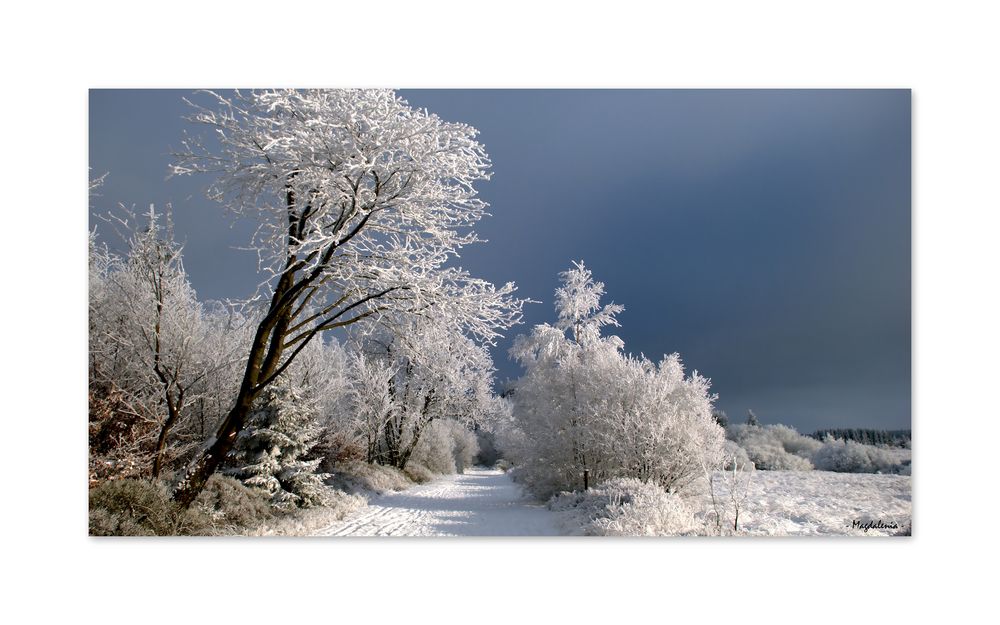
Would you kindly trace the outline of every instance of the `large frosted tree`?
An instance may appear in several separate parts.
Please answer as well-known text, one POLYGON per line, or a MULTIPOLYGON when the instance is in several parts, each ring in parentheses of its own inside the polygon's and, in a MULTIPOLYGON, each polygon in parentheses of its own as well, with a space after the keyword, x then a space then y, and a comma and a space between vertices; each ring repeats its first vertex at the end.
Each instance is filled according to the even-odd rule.
POLYGON ((415 109, 390 90, 280 90, 222 95, 209 92, 210 106, 195 105, 189 120, 212 131, 210 138, 187 137, 172 166, 176 174, 206 173, 215 177, 208 193, 233 215, 255 220, 259 225, 249 246, 257 252, 265 278, 261 288, 267 305, 252 339, 238 395, 215 435, 178 483, 173 498, 188 505, 231 449, 257 397, 293 362, 298 354, 322 332, 391 313, 421 315, 483 341, 491 341, 499 331, 519 321, 522 302, 513 297, 513 283, 500 288, 447 265, 461 247, 479 240, 471 228, 485 214, 486 204, 478 198, 474 183, 488 178, 490 162, 474 128, 460 123, 449 123, 424 110, 415 109))
POLYGON ((583 472, 587 470, 595 483, 621 476, 656 483, 667 490, 680 491, 689 486, 704 467, 718 464, 725 436, 712 417, 713 396, 709 392, 709 381, 696 373, 686 375, 678 354, 672 354, 655 363, 642 356, 626 354, 620 337, 600 335, 603 327, 618 325, 616 316, 625 309, 613 303, 601 306, 604 287, 581 262, 560 275, 563 284, 556 292, 557 323, 536 325, 529 335, 519 336, 510 352, 525 368, 525 375, 517 381, 513 395, 513 429, 505 434, 529 487, 542 496, 583 486, 583 472))

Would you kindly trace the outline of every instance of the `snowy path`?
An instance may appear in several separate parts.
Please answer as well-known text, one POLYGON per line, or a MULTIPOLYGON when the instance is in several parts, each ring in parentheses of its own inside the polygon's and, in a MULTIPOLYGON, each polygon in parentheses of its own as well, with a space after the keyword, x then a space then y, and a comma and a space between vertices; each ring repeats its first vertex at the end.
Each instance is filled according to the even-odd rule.
POLYGON ((450 476, 400 492, 383 495, 372 500, 369 506, 355 515, 317 532, 321 536, 533 536, 558 534, 553 513, 524 496, 519 486, 515 485, 507 475, 498 470, 470 469, 465 474, 450 476))

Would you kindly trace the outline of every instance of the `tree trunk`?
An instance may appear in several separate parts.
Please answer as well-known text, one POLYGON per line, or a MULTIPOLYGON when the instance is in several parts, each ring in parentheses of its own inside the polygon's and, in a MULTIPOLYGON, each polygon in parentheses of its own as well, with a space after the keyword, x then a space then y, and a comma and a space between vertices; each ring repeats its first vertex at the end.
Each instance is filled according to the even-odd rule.
POLYGON ((245 396, 242 391, 234 406, 228 414, 219 429, 216 437, 211 444, 188 469, 183 479, 176 487, 172 497, 174 501, 185 507, 189 506, 200 493, 208 479, 218 468, 233 447, 238 434, 242 429, 253 403, 253 397, 245 396))
POLYGON ((434 397, 433 390, 425 397, 419 420, 414 424, 412 437, 408 445, 398 453, 397 458, 398 462, 395 466, 401 470, 404 470, 410 458, 418 443, 423 427, 433 421, 433 417, 427 419, 427 414, 434 397))
POLYGON ((168 411, 168 417, 164 423, 159 434, 155 448, 153 465, 152 470, 152 478, 154 481, 158 479, 162 468, 162 458, 168 434, 176 421, 178 413, 171 408, 168 411))
POLYGON ((242 430, 256 398, 262 393, 263 389, 259 384, 267 379, 277 368, 280 361, 284 334, 280 331, 287 328, 291 302, 286 300, 285 306, 279 305, 291 284, 291 275, 287 273, 282 276, 272 298, 272 307, 261 321, 255 334, 241 386, 233 407, 222 422, 213 441, 188 468, 183 479, 176 485, 172 498, 185 507, 189 506, 201 491, 209 478, 218 468, 232 449, 238 434, 242 430))

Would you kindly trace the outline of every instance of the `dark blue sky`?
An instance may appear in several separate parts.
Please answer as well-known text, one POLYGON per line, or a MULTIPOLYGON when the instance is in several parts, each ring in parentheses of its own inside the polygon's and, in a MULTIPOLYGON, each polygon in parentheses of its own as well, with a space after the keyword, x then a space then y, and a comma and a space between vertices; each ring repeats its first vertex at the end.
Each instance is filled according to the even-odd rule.
MULTIPOLYGON (((618 331, 628 350, 654 358, 678 350, 689 367, 711 378, 721 406, 735 421, 752 408, 764 422, 785 422, 807 432, 820 427, 910 427, 911 395, 910 92, 906 90, 706 90, 406 90, 401 93, 414 105, 475 126, 494 163, 494 178, 479 187, 493 214, 476 228, 489 243, 467 248, 458 264, 494 282, 516 281, 520 295, 543 302, 526 308, 525 325, 513 330, 494 352, 501 378, 518 376, 518 367, 505 357, 512 337, 534 324, 553 320, 552 294, 560 271, 581 258, 606 285, 610 298, 626 307, 618 331)), ((205 177, 166 179, 169 147, 180 144, 186 91, 101 90, 90 93, 90 164, 95 174, 111 172, 96 207, 173 203, 177 234, 185 243, 185 264, 201 298, 245 297, 256 285, 255 258, 231 248, 245 242, 249 225, 233 227, 219 208, 204 198, 205 177)))

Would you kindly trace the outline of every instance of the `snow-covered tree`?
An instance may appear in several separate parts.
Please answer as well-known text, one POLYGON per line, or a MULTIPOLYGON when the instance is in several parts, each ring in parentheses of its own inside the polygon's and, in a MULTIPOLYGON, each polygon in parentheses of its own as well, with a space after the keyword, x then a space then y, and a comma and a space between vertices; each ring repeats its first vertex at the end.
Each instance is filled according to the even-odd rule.
POLYGON ((151 206, 147 214, 141 217, 125 207, 107 218, 124 239, 127 249, 122 257, 91 241, 90 348, 92 385, 114 388, 122 397, 128 397, 137 428, 144 432, 134 440, 150 460, 149 471, 154 479, 161 474, 169 440, 183 419, 190 417, 190 403, 210 390, 203 384, 209 375, 224 365, 225 357, 232 357, 232 351, 221 347, 189 282, 182 263, 181 247, 173 238, 169 212, 161 215, 151 206))
POLYGON ((513 283, 499 288, 446 264, 461 247, 479 240, 471 228, 485 214, 486 204, 478 198, 473 184, 488 177, 490 162, 472 126, 444 121, 426 111, 413 108, 391 91, 383 90, 280 90, 224 95, 210 94, 215 106, 195 106, 190 120, 213 131, 212 139, 186 138, 172 168, 175 174, 207 173, 216 176, 208 192, 235 216, 252 218, 259 226, 251 242, 267 278, 262 285, 268 303, 251 340, 239 392, 217 432, 175 489, 174 499, 188 505, 232 447, 258 397, 318 335, 327 330, 394 313, 425 315, 454 330, 487 342, 519 320, 522 302, 512 297, 513 283))
POLYGON ((625 310, 624 306, 612 303, 602 307, 600 301, 605 293, 605 286, 603 282, 594 281, 591 273, 582 262, 573 261, 573 268, 559 274, 562 284, 555 292, 555 304, 558 317, 556 328, 562 331, 570 331, 574 340, 579 344, 599 340, 601 328, 605 326, 620 326, 616 316, 625 310))
POLYGON ((248 418, 246 427, 242 430, 231 454, 230 463, 235 466, 229 472, 243 481, 246 485, 262 489, 269 493, 275 506, 280 508, 307 507, 322 504, 325 488, 322 481, 327 475, 315 473, 321 459, 304 459, 316 442, 320 433, 315 401, 310 401, 306 395, 283 376, 263 393, 248 418))
POLYGON ((687 377, 678 354, 667 356, 659 363, 623 353, 624 343, 616 336, 601 337, 600 327, 617 324, 616 316, 624 307, 599 304, 605 286, 594 280, 581 262, 561 276, 563 283, 556 296, 557 326, 537 325, 530 335, 518 337, 510 353, 525 367, 525 374, 517 383, 513 393, 514 421, 521 435, 505 435, 528 483, 540 495, 581 487, 585 469, 596 482, 615 477, 630 477, 653 482, 670 491, 681 491, 700 475, 702 464, 716 464, 721 457, 724 435, 713 419, 709 381, 695 373, 687 377))
POLYGON ((414 451, 412 461, 435 473, 446 474, 463 472, 465 468, 471 465, 479 450, 475 434, 464 424, 449 418, 435 420, 429 424, 414 451))
POLYGON ((351 372, 350 397, 353 416, 353 429, 357 436, 362 439, 365 449, 365 459, 371 465, 379 458, 381 442, 384 429, 392 418, 396 409, 393 393, 393 380, 396 374, 395 363, 376 356, 366 356, 362 351, 351 356, 351 372))
POLYGON ((488 351, 468 337, 432 320, 416 317, 400 317, 380 327, 373 328, 358 338, 360 353, 357 373, 363 377, 356 384, 356 397, 367 402, 367 406, 357 405, 354 410, 361 417, 361 428, 374 462, 405 468, 426 427, 437 419, 450 418, 470 426, 491 408, 493 364, 488 351), (372 434, 378 426, 379 430, 374 439, 372 434))

